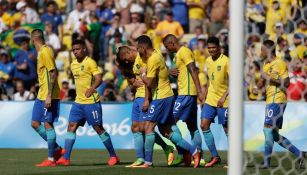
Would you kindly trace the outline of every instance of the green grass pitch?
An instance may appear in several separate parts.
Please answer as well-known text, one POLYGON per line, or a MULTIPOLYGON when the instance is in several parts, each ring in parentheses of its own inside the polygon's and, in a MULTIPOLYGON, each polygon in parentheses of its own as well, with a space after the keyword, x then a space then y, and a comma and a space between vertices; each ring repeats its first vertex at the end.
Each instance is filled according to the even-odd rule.
MULTIPOLYGON (((166 159, 164 153, 160 150, 155 150, 154 155, 154 168, 143 169, 135 168, 126 168, 125 166, 131 163, 135 160, 135 154, 134 150, 117 150, 117 154, 121 157, 121 164, 111 167, 107 166, 106 163, 108 159, 108 153, 104 150, 73 150, 71 166, 67 167, 58 166, 56 167, 35 167, 35 164, 39 163, 46 157, 47 151, 46 149, 0 149, 0 175, 21 174, 39 174, 70 175, 70 174, 77 175, 103 174, 104 175, 205 175, 227 175, 227 169, 222 168, 226 163, 227 152, 219 152, 223 161, 220 165, 218 165, 213 168, 206 168, 202 167, 195 169, 191 167, 184 167, 183 165, 179 167, 166 167, 166 159)), ((289 157, 282 162, 284 170, 291 170, 291 161, 294 160, 293 157, 289 157)), ((256 172, 254 164, 250 163, 247 167, 248 173, 244 174, 252 174, 256 172)), ((260 163, 262 159, 261 154, 257 153, 253 153, 256 162, 260 163)), ((260 174, 270 174, 270 170, 261 170, 260 174)), ((209 157, 209 153, 205 152, 205 158, 208 162, 209 157)), ((273 167, 277 165, 277 160, 272 160, 273 167)), ((303 170, 295 171, 294 173, 304 174, 303 170)))

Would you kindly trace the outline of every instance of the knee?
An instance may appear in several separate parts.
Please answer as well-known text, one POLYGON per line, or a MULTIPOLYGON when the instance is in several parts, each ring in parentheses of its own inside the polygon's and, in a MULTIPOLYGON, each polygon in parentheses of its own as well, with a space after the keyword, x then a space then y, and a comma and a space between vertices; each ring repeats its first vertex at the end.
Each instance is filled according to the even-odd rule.
POLYGON ((67 131, 70 132, 75 132, 77 128, 77 123, 69 123, 68 126, 67 131))
POLYGON ((31 122, 31 127, 34 129, 36 129, 41 125, 40 122, 34 121, 31 122))
POLYGON ((209 126, 211 126, 206 122, 201 122, 201 127, 202 131, 206 131, 209 130, 209 126))
POLYGON ((94 125, 93 128, 96 132, 99 136, 100 135, 105 132, 105 131, 102 125, 94 125))

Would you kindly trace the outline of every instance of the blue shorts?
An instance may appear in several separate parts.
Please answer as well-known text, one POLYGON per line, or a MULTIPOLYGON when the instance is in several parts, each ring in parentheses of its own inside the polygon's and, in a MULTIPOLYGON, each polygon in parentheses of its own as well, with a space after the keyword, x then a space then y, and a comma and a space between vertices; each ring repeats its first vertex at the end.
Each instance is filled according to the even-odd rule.
POLYGON ((81 126, 85 126, 84 125, 86 121, 89 125, 102 125, 102 110, 101 103, 99 102, 92 104, 83 104, 73 103, 70 113, 69 118, 69 122, 78 123, 80 127, 81 126))
POLYGON ((206 103, 205 104, 202 109, 201 117, 202 119, 204 118, 210 120, 212 122, 214 122, 215 117, 218 116, 218 123, 224 125, 222 126, 227 127, 228 121, 228 108, 224 108, 214 107, 206 103))
POLYGON ((144 100, 144 98, 140 97, 138 98, 136 98, 133 103, 132 112, 132 121, 135 122, 143 122, 145 121, 145 117, 146 113, 143 112, 142 109, 143 104, 144 100))
POLYGON ((166 98, 162 99, 154 100, 151 102, 148 110, 148 114, 145 116, 145 120, 148 121, 155 122, 158 124, 163 124, 163 125, 167 124, 172 125, 175 123, 172 112, 173 111, 174 101, 174 97, 173 96, 166 98))
POLYGON ((265 119, 264 123, 265 125, 269 125, 275 128, 279 128, 280 129, 282 128, 283 120, 283 115, 286 107, 286 103, 279 103, 281 104, 274 103, 270 103, 272 104, 267 104, 266 106, 265 119))
POLYGON ((173 110, 173 114, 176 119, 184 121, 184 122, 189 121, 197 122, 197 96, 178 96, 175 102, 175 104, 173 110))
POLYGON ((51 103, 51 107, 47 110, 45 107, 45 101, 44 101, 37 99, 36 99, 34 103, 32 114, 32 121, 45 122, 54 123, 52 122, 57 122, 57 121, 59 117, 60 104, 60 100, 58 99, 52 99, 51 103))

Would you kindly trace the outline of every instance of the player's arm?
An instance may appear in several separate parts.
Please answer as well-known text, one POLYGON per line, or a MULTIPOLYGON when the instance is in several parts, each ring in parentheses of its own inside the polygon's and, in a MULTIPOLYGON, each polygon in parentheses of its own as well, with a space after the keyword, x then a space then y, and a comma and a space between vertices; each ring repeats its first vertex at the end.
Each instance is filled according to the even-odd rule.
MULTIPOLYGON (((266 81, 267 82, 271 85, 278 87, 288 88, 290 83, 290 81, 289 77, 287 77, 280 79, 276 79, 272 77, 266 73, 262 73, 261 77, 262 79, 262 81, 266 81)), ((263 84, 265 84, 264 82, 263 84)))
POLYGON ((48 91, 47 96, 45 102, 45 108, 47 108, 47 109, 51 107, 52 95, 55 84, 56 82, 57 84, 57 78, 58 74, 56 68, 52 51, 50 48, 44 48, 44 50, 42 50, 43 56, 44 54, 43 64, 46 68, 48 72, 48 79, 49 77, 48 84, 48 91))
POLYGON ((142 108, 142 111, 145 112, 148 110, 150 102, 152 98, 151 92, 149 88, 146 86, 145 87, 145 97, 142 108))
POLYGON ((192 62, 188 64, 187 67, 191 75, 197 90, 198 97, 201 103, 203 103, 204 96, 202 91, 198 75, 198 71, 195 65, 195 62, 192 62))
POLYGON ((102 82, 102 76, 101 71, 99 71, 98 67, 95 61, 91 60, 88 64, 89 64, 89 66, 91 73, 92 74, 94 78, 94 82, 91 87, 86 90, 85 95, 88 99, 95 91, 96 93, 96 88, 99 87, 102 82))

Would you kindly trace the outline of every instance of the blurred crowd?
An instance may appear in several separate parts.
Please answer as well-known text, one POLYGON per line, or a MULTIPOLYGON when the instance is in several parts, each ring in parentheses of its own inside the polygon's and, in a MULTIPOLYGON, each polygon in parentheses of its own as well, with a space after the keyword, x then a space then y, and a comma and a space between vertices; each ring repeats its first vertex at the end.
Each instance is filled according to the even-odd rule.
MULTIPOLYGON (((217 36, 220 40, 223 54, 228 55, 228 45, 229 13, 228 0, 54 0, 0 0, 0 52, 1 56, 0 69, 0 100, 13 100, 17 101, 32 100, 36 97, 38 89, 37 85, 36 64, 37 54, 30 41, 30 30, 38 27, 44 29, 46 42, 54 49, 56 64, 59 74, 58 80, 61 87, 61 101, 73 101, 75 97, 75 88, 70 69, 70 64, 75 58, 71 51, 71 41, 77 38, 84 39, 90 56, 96 60, 103 73, 103 83, 97 90, 101 96, 101 101, 129 101, 133 99, 127 82, 115 65, 115 58, 117 47, 124 45, 135 45, 135 39, 142 34, 146 34, 150 36, 156 49, 162 50, 168 67, 174 66, 172 59, 174 55, 167 53, 161 42, 163 37, 170 33, 180 38, 181 44, 186 46, 193 50, 197 66, 199 70, 199 77, 202 85, 206 85, 206 79, 204 65, 209 54, 206 47, 207 36, 217 36)), ((246 50, 245 69, 245 100, 264 100, 262 94, 253 94, 252 89, 259 78, 263 62, 260 53, 261 41, 268 38, 274 40, 277 44, 277 55, 288 61, 291 80, 288 96, 292 100, 304 100, 306 82, 307 64, 306 40, 307 28, 306 20, 307 14, 307 9, 305 0, 247 0, 245 7, 246 50)), ((172 88, 176 89, 176 80, 172 79, 172 88)))
POLYGON ((287 93, 287 97, 289 101, 307 101, 307 92, 306 90, 307 76, 307 10, 306 1, 294 0, 247 0, 245 12, 246 51, 245 68, 245 90, 246 88, 245 98, 251 100, 264 100, 264 90, 260 93, 254 93, 252 89, 256 85, 260 78, 263 61, 261 57, 261 41, 268 39, 273 40, 276 44, 276 55, 287 62, 290 80, 290 86, 285 89, 287 93))

